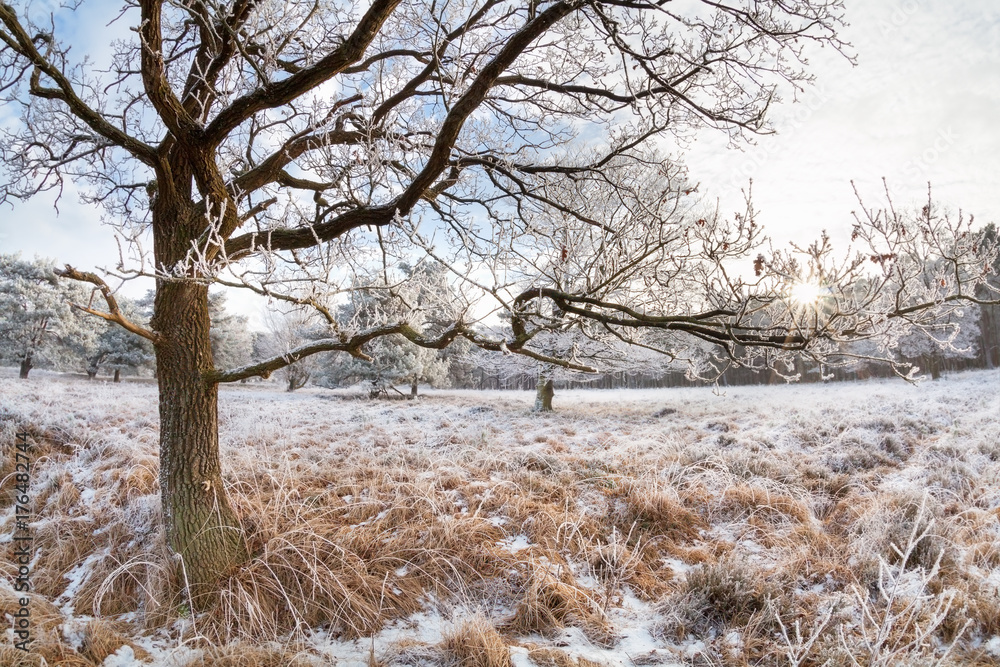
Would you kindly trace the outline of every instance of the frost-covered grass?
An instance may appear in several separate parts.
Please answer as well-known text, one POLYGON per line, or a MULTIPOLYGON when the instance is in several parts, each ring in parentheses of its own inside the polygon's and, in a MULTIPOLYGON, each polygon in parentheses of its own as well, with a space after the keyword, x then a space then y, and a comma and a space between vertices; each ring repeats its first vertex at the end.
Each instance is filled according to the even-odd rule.
MULTIPOLYGON (((972 372, 913 387, 900 382, 730 388, 723 396, 706 389, 560 392, 553 415, 534 414, 530 393, 436 391, 414 401, 373 401, 317 388, 291 394, 260 385, 223 388, 220 411, 223 457, 230 494, 247 530, 254 562, 226 577, 223 590, 206 611, 192 615, 159 525, 156 395, 150 383, 104 384, 40 374, 25 383, 0 372, 0 435, 4 447, 1 534, 13 530, 11 446, 15 429, 27 428, 37 446, 31 491, 35 501, 34 617, 37 653, 51 665, 382 665, 386 666, 801 665, 1000 664, 1000 372, 972 372)), ((14 610, 12 543, 2 536, 7 552, 0 602, 4 614, 14 610)), ((15 664, 8 633, 0 665, 15 664)))

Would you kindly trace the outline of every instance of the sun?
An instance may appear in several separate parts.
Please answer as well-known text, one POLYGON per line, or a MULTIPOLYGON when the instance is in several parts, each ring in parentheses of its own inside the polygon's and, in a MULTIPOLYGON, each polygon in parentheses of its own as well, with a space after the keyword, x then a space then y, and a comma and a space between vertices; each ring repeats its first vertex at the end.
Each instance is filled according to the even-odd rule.
POLYGON ((796 303, 803 306, 810 305, 814 305, 819 299, 822 293, 822 288, 817 284, 810 282, 798 282, 791 287, 790 294, 791 299, 796 303))

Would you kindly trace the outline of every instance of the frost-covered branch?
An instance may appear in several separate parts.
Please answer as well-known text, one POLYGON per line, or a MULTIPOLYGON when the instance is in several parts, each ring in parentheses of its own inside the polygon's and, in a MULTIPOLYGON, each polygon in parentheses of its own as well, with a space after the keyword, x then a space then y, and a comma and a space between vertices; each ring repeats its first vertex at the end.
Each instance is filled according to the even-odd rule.
POLYGON ((91 272, 81 272, 66 264, 64 269, 54 271, 57 275, 78 281, 93 284, 101 293, 107 305, 109 312, 103 312, 88 306, 72 303, 72 307, 83 312, 99 317, 109 322, 117 324, 132 333, 156 343, 158 338, 156 333, 134 323, 124 316, 111 289, 103 279, 91 272))

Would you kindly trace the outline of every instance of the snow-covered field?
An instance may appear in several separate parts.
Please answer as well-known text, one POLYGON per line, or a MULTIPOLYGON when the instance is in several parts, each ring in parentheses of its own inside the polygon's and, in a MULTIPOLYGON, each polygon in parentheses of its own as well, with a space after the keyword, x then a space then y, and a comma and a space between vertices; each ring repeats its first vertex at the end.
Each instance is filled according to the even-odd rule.
MULTIPOLYGON (((532 414, 530 393, 431 391, 416 401, 373 401, 316 388, 290 394, 262 385, 224 387, 220 403, 221 438, 229 491, 247 529, 254 562, 225 579, 225 589, 207 611, 192 616, 159 526, 156 395, 151 383, 106 384, 37 373, 21 382, 5 371, 0 377, 0 435, 4 452, 1 534, 6 551, 0 610, 14 610, 12 451, 15 430, 28 429, 36 446, 31 492, 35 502, 32 610, 37 652, 50 665, 517 665, 883 665, 1000 664, 1000 371, 972 372, 910 387, 901 381, 740 388, 557 392, 554 414, 532 414)), ((0 665, 19 664, 7 632, 0 665)))

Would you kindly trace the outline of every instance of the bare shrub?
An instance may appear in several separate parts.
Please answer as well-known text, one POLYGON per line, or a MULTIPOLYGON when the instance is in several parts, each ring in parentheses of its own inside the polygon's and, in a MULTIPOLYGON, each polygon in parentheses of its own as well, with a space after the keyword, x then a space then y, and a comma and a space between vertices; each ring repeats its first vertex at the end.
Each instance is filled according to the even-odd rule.
MULTIPOLYGON (((860 623, 852 632, 841 625, 839 629, 842 644, 848 650, 853 665, 871 667, 924 663, 934 665, 944 665, 955 643, 938 652, 934 634, 946 620, 958 593, 952 588, 933 594, 928 585, 938 577, 944 550, 938 550, 936 558, 928 568, 921 560, 928 551, 921 544, 933 535, 934 521, 928 510, 927 494, 908 518, 909 533, 904 542, 890 545, 895 557, 895 568, 886 558, 879 557, 879 571, 875 595, 855 587, 853 593, 860 612, 860 623)), ((952 633, 955 639, 965 631, 970 621, 959 630, 952 633)))

